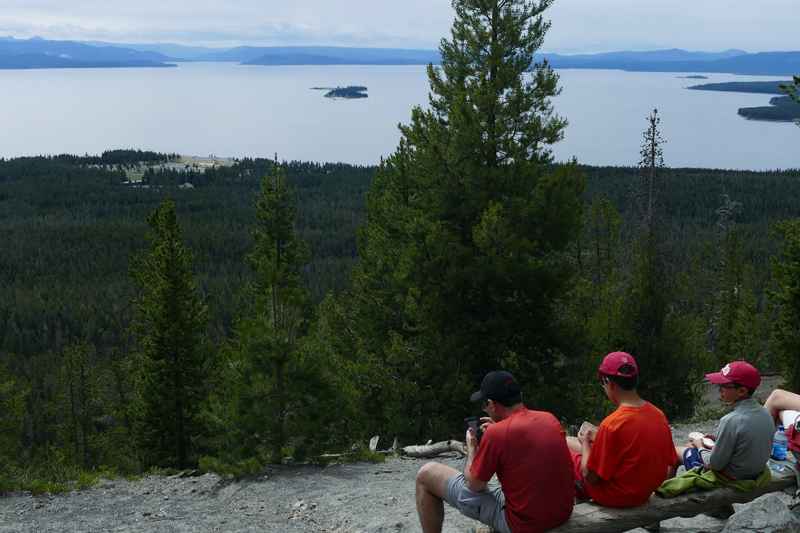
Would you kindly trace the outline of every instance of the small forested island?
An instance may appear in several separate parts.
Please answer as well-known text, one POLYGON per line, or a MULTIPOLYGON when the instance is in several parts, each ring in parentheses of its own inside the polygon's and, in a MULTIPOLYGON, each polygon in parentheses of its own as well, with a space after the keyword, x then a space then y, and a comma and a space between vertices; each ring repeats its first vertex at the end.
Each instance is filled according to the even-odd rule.
POLYGON ((701 79, 706 80, 704 79, 709 79, 708 76, 700 75, 689 75, 685 76, 679 76, 679 78, 684 79, 701 79))
MULTIPOLYGON (((770 99, 768 106, 748 107, 739 108, 737 113, 741 116, 751 120, 786 121, 800 120, 800 105, 787 96, 777 96, 770 99)), ((694 90, 718 91, 763 94, 784 95, 781 85, 790 85, 792 81, 781 81, 739 82, 711 83, 692 86, 687 88, 694 90)))
POLYGON ((345 87, 337 87, 329 90, 324 96, 328 98, 346 98, 350 99, 367 98, 367 87, 363 86, 349 86, 345 87))

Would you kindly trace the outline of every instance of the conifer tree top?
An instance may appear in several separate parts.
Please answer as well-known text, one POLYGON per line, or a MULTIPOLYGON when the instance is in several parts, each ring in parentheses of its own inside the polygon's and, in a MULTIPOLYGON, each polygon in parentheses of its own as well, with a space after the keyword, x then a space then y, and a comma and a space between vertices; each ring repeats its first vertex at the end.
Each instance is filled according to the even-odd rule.
MULTIPOLYGON (((548 146, 562 139, 566 121, 553 112, 550 97, 559 94, 558 77, 546 61, 536 62, 534 55, 541 47, 550 24, 542 15, 553 0, 453 0, 456 16, 449 39, 443 39, 440 45, 442 60, 441 67, 429 66, 431 117, 447 128, 449 140, 458 146, 471 145, 477 153, 479 165, 492 167, 520 161, 550 162, 552 158, 548 146)), ((415 121, 423 118, 416 112, 415 121)))

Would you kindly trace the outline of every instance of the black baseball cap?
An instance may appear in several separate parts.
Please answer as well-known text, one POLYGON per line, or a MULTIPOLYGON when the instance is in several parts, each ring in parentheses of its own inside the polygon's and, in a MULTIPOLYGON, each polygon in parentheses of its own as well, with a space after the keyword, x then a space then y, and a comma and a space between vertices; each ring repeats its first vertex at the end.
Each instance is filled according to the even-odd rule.
POLYGON ((471 395, 470 399, 473 403, 487 400, 503 401, 517 397, 520 393, 520 388, 517 382, 511 373, 502 370, 489 372, 482 381, 480 389, 471 395))

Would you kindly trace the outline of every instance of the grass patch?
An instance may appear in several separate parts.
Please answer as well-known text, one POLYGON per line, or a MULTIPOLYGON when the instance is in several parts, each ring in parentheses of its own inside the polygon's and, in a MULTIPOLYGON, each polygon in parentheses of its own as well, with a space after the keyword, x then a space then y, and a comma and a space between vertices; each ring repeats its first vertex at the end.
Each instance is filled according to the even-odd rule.
POLYGON ((386 454, 371 450, 365 446, 354 450, 351 454, 347 454, 346 457, 350 459, 350 462, 359 462, 382 463, 386 461, 386 454))
POLYGON ((4 474, 0 476, 0 494, 12 492, 29 492, 34 495, 49 494, 59 494, 76 490, 86 490, 95 486, 100 479, 112 479, 120 477, 115 470, 103 467, 92 470, 83 469, 77 466, 57 462, 50 464, 34 464, 23 467, 10 466, 6 465, 4 474))
MULTIPOLYGON (((237 479, 257 476, 263 473, 270 463, 267 459, 255 457, 242 460, 229 460, 208 456, 202 456, 199 461, 198 469, 202 472, 214 473, 222 477, 237 479)), ((363 444, 357 444, 349 451, 344 453, 328 454, 317 456, 304 456, 303 460, 297 460, 292 453, 288 453, 282 464, 288 465, 318 465, 341 464, 364 462, 375 463, 382 463, 386 461, 386 454, 373 451, 363 444)))
POLYGON ((210 472, 215 473, 221 476, 235 479, 257 475, 264 471, 265 465, 260 462, 257 458, 229 462, 215 457, 204 456, 199 459, 199 469, 203 472, 210 472))
POLYGON ((34 479, 29 481, 25 482, 20 485, 18 490, 31 492, 33 495, 52 494, 59 494, 69 492, 70 488, 68 483, 44 480, 34 479))

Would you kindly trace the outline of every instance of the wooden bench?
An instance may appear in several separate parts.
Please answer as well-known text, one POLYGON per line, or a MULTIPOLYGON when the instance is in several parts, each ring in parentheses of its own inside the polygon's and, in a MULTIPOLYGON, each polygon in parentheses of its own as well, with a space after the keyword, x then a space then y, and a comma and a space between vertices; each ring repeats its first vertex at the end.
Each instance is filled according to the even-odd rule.
POLYGON ((622 509, 603 507, 590 503, 582 503, 575 506, 571 519, 558 528, 550 530, 554 533, 617 533, 658 523, 663 520, 676 517, 692 517, 702 513, 725 508, 734 503, 746 503, 766 493, 781 491, 787 488, 796 486, 796 477, 790 465, 785 471, 779 474, 773 473, 772 481, 763 488, 748 492, 740 492, 729 488, 692 492, 668 499, 653 495, 648 503, 639 507, 622 509))

